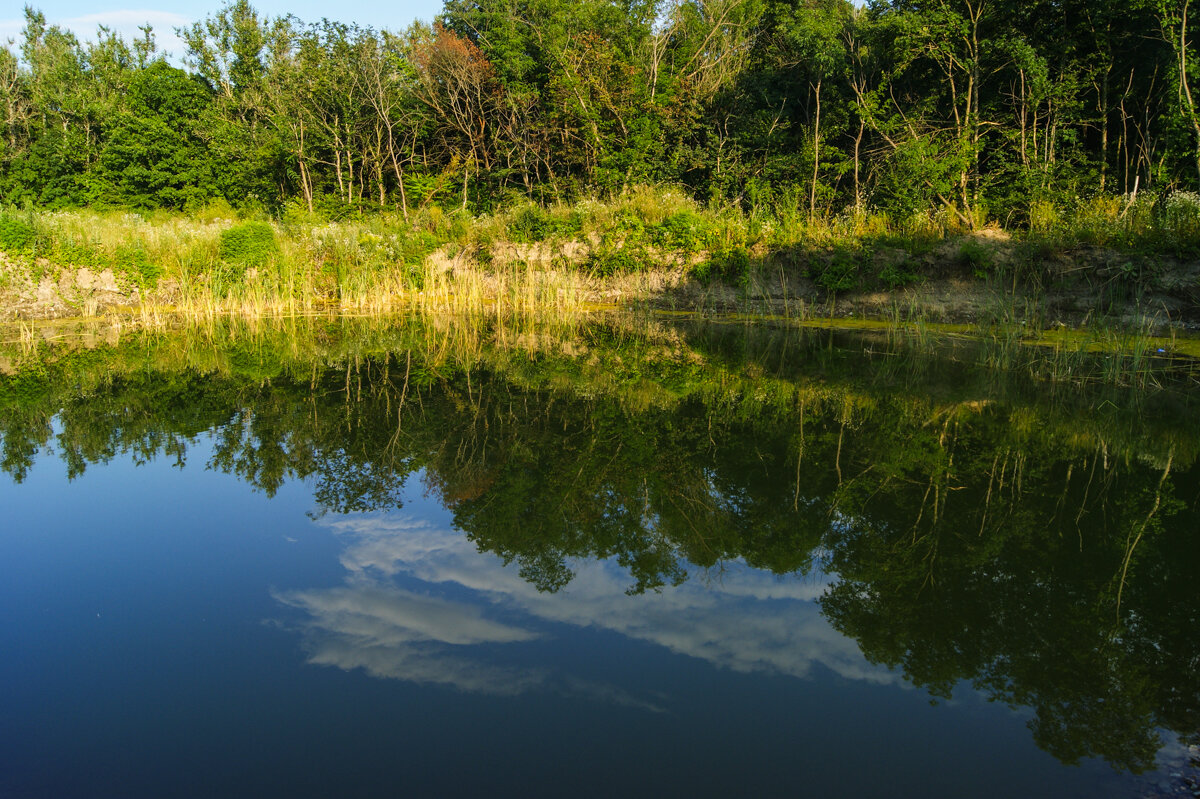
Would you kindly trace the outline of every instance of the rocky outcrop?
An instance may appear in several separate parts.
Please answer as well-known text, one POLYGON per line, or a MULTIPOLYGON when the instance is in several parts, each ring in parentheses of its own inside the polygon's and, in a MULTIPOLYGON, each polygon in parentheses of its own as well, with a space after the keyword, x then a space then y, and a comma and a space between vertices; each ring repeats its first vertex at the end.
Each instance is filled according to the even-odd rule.
POLYGON ((95 271, 86 267, 57 267, 43 260, 31 265, 16 261, 0 253, 0 321, 27 319, 53 319, 69 317, 87 317, 138 306, 143 299, 137 287, 121 279, 110 269, 95 271))

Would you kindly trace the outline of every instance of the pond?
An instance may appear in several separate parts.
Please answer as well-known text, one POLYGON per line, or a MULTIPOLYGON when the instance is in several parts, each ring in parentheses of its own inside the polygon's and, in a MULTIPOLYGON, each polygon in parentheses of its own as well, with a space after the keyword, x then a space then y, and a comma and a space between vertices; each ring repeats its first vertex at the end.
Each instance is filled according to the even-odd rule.
POLYGON ((1190 796, 1200 727, 1200 423, 1200 385, 1190 364, 1172 359, 1116 365, 1103 351, 1049 352, 992 342, 879 332, 653 320, 534 326, 448 319, 321 319, 265 325, 225 322, 157 332, 111 329, 23 336, 0 348, 0 614, 0 797, 574 795, 1190 796))

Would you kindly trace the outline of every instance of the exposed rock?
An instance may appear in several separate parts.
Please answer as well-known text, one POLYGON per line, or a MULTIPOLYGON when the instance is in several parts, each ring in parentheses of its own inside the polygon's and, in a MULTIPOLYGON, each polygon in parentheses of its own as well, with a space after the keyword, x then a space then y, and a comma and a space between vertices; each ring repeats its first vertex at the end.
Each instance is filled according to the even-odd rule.
POLYGON ((48 306, 56 303, 58 292, 58 288, 54 282, 49 278, 43 278, 37 286, 36 295, 35 299, 38 304, 48 306))
MULTIPOLYGON (((93 316, 109 310, 139 305, 143 297, 135 286, 124 287, 110 268, 97 272, 86 267, 54 269, 48 262, 39 261, 36 265, 40 279, 34 280, 35 273, 30 265, 0 253, 0 321, 19 319, 54 319, 78 316, 93 316)), ((178 290, 178 285, 171 281, 154 292, 156 299, 169 300, 178 290)))

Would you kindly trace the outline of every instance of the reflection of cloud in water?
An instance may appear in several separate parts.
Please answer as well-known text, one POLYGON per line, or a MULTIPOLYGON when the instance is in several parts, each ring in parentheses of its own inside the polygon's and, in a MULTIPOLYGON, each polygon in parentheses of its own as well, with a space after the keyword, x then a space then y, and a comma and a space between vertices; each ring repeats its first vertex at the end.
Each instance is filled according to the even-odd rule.
POLYGON ((452 656, 442 649, 408 644, 377 645, 341 635, 337 630, 309 629, 308 645, 310 650, 309 663, 332 666, 348 671, 360 668, 375 677, 396 679, 423 684, 441 684, 452 685, 463 691, 499 695, 516 695, 545 682, 541 672, 496 667, 468 658, 452 656))
POLYGON ((365 582, 342 588, 278 593, 276 599, 287 605, 306 611, 310 617, 305 626, 310 662, 350 670, 360 667, 372 675, 424 683, 452 684, 466 691, 500 694, 517 694, 540 682, 540 675, 495 667, 447 653, 447 646, 528 641, 538 636, 534 633, 484 619, 479 607, 430 598, 365 582))
POLYGON ((347 671, 361 668, 372 676, 429 684, 447 684, 469 692, 514 696, 534 687, 660 713, 663 709, 616 687, 568 677, 556 680, 543 670, 498 667, 458 653, 473 645, 524 642, 540 637, 536 633, 485 619, 479 606, 422 596, 357 577, 348 586, 332 589, 275 593, 275 598, 283 604, 303 610, 309 615, 304 627, 310 663, 337 667, 347 671))
MULTIPOLYGON (((804 677, 818 664, 845 678, 896 684, 900 678, 865 661, 855 642, 835 632, 821 616, 814 602, 826 586, 815 581, 785 580, 735 563, 714 579, 696 579, 656 594, 626 596, 627 574, 610 562, 577 563, 575 579, 558 594, 542 594, 494 555, 481 553, 460 533, 435 529, 424 522, 390 518, 355 518, 326 523, 336 532, 352 539, 340 561, 353 574, 348 587, 331 591, 293 593, 280 598, 313 614, 312 625, 346 645, 373 651, 371 664, 339 648, 337 664, 385 674, 383 648, 396 653, 387 675, 430 682, 420 675, 432 656, 451 656, 445 649, 472 643, 514 643, 537 637, 532 632, 487 620, 478 607, 425 598, 379 586, 384 577, 404 573, 431 584, 453 584, 473 590, 491 605, 528 612, 533 619, 609 630, 740 672, 756 671, 804 677), (420 657, 414 656, 414 643, 426 648, 420 657)), ((470 690, 512 693, 544 681, 544 676, 512 674, 445 680, 470 690), (501 691, 486 687, 494 677, 519 687, 501 691)), ((496 670, 478 663, 479 670, 496 670)))
POLYGON ((276 597, 287 604, 309 611, 315 622, 324 629, 335 630, 348 638, 384 646, 416 641, 434 641, 455 645, 527 641, 539 637, 535 633, 484 619, 480 607, 426 597, 369 583, 364 583, 343 588, 282 594, 276 597))

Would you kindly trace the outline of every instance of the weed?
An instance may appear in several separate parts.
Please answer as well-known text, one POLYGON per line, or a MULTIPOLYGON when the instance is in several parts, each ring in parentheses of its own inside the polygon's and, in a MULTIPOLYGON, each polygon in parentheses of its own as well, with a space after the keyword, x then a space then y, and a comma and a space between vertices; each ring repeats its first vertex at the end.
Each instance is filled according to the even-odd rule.
POLYGON ((532 204, 527 204, 519 207, 512 212, 507 228, 508 234, 513 241, 520 242, 538 242, 543 241, 552 233, 553 225, 548 213, 540 206, 532 204))
POLYGON ((218 254, 221 260, 229 264, 238 266, 244 269, 263 266, 279 254, 279 246, 276 240, 274 228, 266 222, 247 222, 231 227, 221 233, 218 254))
POLYGON ((650 239, 655 246, 688 254, 698 252, 703 246, 708 227, 702 217, 693 210, 685 209, 666 218, 662 223, 651 228, 648 232, 650 239))
POLYGON ((970 270, 974 276, 983 279, 995 268, 995 258, 993 250, 988 246, 972 238, 967 238, 960 244, 958 252, 958 261, 965 268, 970 270))
POLYGON ((114 272, 124 276, 140 288, 148 288, 156 285, 164 270, 161 266, 151 260, 143 246, 139 243, 118 247, 112 258, 112 264, 114 272))
POLYGON ((0 249, 14 255, 20 255, 33 254, 37 240, 37 231, 33 225, 7 214, 0 214, 0 249))
POLYGON ((743 246, 713 251, 709 257, 692 268, 692 275, 702 283, 707 284, 717 280, 745 289, 749 287, 751 264, 750 254, 743 246))
POLYGON ((885 287, 893 289, 904 287, 920 281, 920 276, 912 270, 911 263, 906 257, 890 260, 880 269, 877 278, 885 287))
POLYGON ((830 293, 835 294, 855 290, 861 286, 861 261, 857 253, 846 249, 839 249, 826 261, 819 260, 809 266, 809 274, 816 284, 830 293))
POLYGON ((653 257, 644 244, 637 243, 624 243, 615 246, 606 242, 590 253, 585 263, 585 270, 596 277, 605 277, 641 271, 654 264, 653 257))

